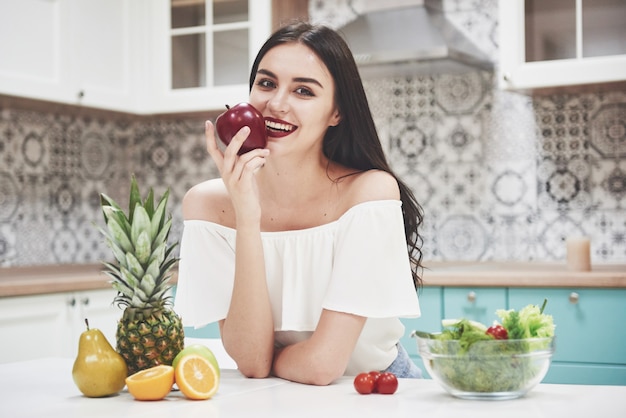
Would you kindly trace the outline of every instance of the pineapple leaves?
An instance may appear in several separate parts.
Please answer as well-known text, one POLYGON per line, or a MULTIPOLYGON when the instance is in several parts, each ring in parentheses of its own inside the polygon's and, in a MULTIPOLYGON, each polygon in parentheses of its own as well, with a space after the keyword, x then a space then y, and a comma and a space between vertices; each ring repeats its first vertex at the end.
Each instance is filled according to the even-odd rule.
POLYGON ((131 253, 126 253, 126 262, 128 271, 136 278, 141 278, 145 273, 145 272, 141 264, 135 256, 131 253))
POLYGON ((114 301, 120 307, 125 306, 125 312, 142 312, 148 309, 160 309, 171 303, 171 297, 167 292, 173 287, 167 283, 171 278, 170 271, 179 260, 173 254, 173 249, 177 246, 178 242, 168 246, 168 239, 172 224, 172 217, 165 214, 171 190, 166 189, 155 208, 155 196, 152 188, 150 188, 145 199, 141 196, 135 175, 131 179, 128 214, 113 199, 105 194, 100 195, 101 208, 107 228, 98 227, 100 232, 105 238, 106 245, 111 249, 115 258, 115 262, 103 262, 105 273, 108 277, 112 286, 118 293, 114 301))
POLYGON ((107 236, 106 241, 107 246, 111 249, 113 253, 116 260, 121 264, 126 266, 126 256, 124 251, 116 244, 114 240, 107 236))
POLYGON ((152 218, 154 211, 154 193, 152 188, 150 188, 147 196, 145 200, 143 205, 147 212, 150 218, 152 218))
POLYGON ((123 229, 127 236, 130 236, 131 229, 131 225, 125 213, 120 209, 110 206, 106 206, 108 207, 103 207, 103 212, 105 213, 105 217, 107 221, 112 220, 116 221, 123 229))
POLYGON ((168 201, 169 193, 169 188, 163 195, 158 205, 156 210, 153 214, 151 218, 151 231, 150 235, 152 242, 154 242, 159 232, 163 226, 165 221, 165 209, 168 201))
POLYGON ((136 205, 141 206, 141 198, 137 182, 134 174, 131 179, 130 193, 129 204, 129 220, 132 225, 133 220, 133 216, 136 205))
POLYGON ((135 249, 129 237, 122 227, 117 221, 114 217, 110 217, 107 222, 107 226, 113 240, 118 243, 122 250, 126 252, 131 252, 135 249))
POLYGON ((108 222, 108 216, 107 209, 111 208, 116 209, 120 211, 122 211, 121 207, 111 198, 105 194, 103 193, 101 194, 100 195, 100 200, 103 211, 105 222, 108 222))

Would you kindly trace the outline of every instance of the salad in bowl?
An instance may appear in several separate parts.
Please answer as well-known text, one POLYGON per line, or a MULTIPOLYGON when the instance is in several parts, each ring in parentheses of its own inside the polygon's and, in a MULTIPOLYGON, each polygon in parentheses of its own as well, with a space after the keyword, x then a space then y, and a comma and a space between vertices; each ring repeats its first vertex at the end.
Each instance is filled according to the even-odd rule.
POLYGON ((489 327, 481 323, 463 318, 459 319, 447 319, 442 321, 443 329, 441 333, 431 333, 414 331, 413 336, 417 338, 418 351, 430 376, 453 396, 470 399, 513 399, 524 395, 544 378, 549 368, 552 355, 555 349, 554 332, 555 327, 552 316, 544 313, 546 300, 542 306, 529 305, 518 311, 512 309, 495 311, 501 321, 496 321, 489 327))

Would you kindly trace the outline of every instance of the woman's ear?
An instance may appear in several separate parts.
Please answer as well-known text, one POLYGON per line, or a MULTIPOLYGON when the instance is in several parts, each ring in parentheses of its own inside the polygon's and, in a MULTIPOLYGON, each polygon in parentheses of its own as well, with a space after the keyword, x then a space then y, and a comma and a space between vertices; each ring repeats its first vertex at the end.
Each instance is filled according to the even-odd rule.
POLYGON ((330 127, 334 127, 338 125, 341 121, 341 115, 338 109, 336 109, 333 114, 329 122, 329 125, 330 127))

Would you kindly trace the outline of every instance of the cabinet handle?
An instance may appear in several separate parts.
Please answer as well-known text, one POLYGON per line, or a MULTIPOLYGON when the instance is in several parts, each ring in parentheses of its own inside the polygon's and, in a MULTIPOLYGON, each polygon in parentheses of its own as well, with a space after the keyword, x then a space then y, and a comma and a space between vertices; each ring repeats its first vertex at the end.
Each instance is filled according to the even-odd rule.
POLYGON ((90 301, 88 297, 83 297, 85 298, 81 299, 81 302, 83 306, 88 306, 90 302, 90 301))
POLYGON ((474 291, 470 291, 467 296, 467 300, 472 303, 476 301, 476 296, 477 296, 475 292, 474 291))
POLYGON ((85 91, 83 90, 79 90, 78 95, 77 93, 77 98, 80 100, 84 98, 85 94, 85 91))
POLYGON ((568 299, 571 304, 577 304, 579 301, 579 294, 575 292, 571 292, 568 298, 568 299))
POLYGON ((511 81, 511 77, 510 73, 504 73, 503 75, 503 79, 505 82, 509 82, 511 81))
POLYGON ((70 307, 74 307, 76 304, 76 299, 77 298, 73 297, 67 301, 67 303, 70 307))

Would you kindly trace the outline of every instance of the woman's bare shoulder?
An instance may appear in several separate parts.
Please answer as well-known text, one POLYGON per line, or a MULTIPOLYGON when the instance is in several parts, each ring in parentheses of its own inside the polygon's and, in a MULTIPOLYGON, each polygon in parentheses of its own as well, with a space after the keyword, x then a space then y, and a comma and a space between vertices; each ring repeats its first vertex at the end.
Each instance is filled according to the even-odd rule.
POLYGON ((373 169, 362 172, 354 176, 349 183, 346 191, 349 198, 349 206, 353 206, 357 204, 369 201, 382 200, 400 200, 400 193, 398 183, 395 177, 391 174, 385 171, 373 169))
POLYGON ((183 216, 185 220, 195 219, 196 220, 204 220, 223 224, 227 224, 227 214, 232 213, 230 199, 222 179, 219 178, 205 181, 194 186, 188 190, 183 199, 182 206, 183 216))

